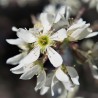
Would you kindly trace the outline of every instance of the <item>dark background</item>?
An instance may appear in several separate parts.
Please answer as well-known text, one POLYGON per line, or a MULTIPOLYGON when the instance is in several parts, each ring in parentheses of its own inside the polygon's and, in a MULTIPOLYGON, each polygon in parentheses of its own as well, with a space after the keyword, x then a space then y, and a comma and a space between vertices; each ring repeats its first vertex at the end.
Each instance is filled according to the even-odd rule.
MULTIPOLYGON (((25 5, 24 7, 20 7, 14 2, 7 6, 6 7, 0 6, 0 98, 49 98, 45 95, 46 96, 39 96, 39 92, 35 93, 34 88, 36 84, 36 78, 26 81, 20 80, 19 77, 21 75, 16 75, 11 73, 9 69, 13 67, 13 65, 7 65, 6 62, 7 58, 8 58, 15 55, 19 52, 17 47, 15 46, 10 45, 4 40, 11 38, 16 38, 16 33, 11 31, 12 26, 16 26, 18 29, 19 27, 26 28, 24 27, 28 28, 33 27, 33 24, 32 24, 30 15, 37 15, 42 12, 44 6, 50 3, 49 2, 48 0, 39 0, 37 3, 29 5, 30 4, 25 5)), ((77 96, 85 96, 85 98, 98 98, 97 92, 98 94, 98 89, 96 88, 96 84, 94 84, 93 80, 89 71, 86 67, 86 70, 83 66, 79 66, 78 69, 78 71, 80 78, 79 80, 81 84, 80 88, 77 94, 77 96), (90 77, 92 78, 87 78, 90 77)), ((85 12, 82 16, 83 19, 92 24, 93 24, 93 21, 97 21, 98 19, 98 14, 96 11, 96 9, 86 10, 85 12)), ((98 40, 98 37, 94 37, 93 40, 96 41, 98 40)))

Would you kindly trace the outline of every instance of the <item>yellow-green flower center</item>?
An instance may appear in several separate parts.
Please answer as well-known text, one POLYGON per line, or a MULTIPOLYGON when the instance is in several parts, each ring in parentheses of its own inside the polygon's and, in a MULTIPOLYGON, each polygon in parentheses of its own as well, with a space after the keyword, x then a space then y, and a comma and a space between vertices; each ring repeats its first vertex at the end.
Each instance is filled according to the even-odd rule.
POLYGON ((49 36, 45 35, 43 35, 38 38, 38 43, 41 48, 45 48, 48 44, 49 46, 50 41, 49 36))

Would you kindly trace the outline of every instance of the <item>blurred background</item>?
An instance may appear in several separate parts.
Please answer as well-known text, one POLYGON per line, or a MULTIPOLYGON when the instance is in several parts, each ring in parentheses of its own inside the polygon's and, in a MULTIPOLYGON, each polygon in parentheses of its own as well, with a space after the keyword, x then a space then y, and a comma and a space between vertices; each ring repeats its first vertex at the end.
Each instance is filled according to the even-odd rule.
MULTIPOLYGON (((5 39, 16 38, 16 33, 11 31, 12 26, 16 26, 18 28, 22 27, 23 28, 29 28, 33 27, 33 26, 30 15, 37 15, 42 12, 44 7, 49 4, 49 0, 0 0, 0 98, 51 98, 51 95, 49 94, 43 95, 45 96, 40 96, 39 93, 34 91, 34 88, 36 84, 36 78, 34 78, 30 80, 24 81, 19 79, 19 76, 21 75, 16 75, 11 73, 9 69, 13 67, 13 65, 10 65, 6 64, 6 60, 10 57, 14 56, 15 55, 19 52, 17 47, 15 46, 9 45, 5 40, 5 39)), ((86 98, 98 98, 98 81, 95 85, 95 83, 89 69, 82 66, 78 66, 80 67, 77 67, 80 78, 79 80, 81 84, 80 88, 79 86, 79 90, 76 95, 77 96, 83 96, 86 98)), ((98 21, 98 11, 97 13, 96 9, 91 9, 86 11, 85 11, 82 17, 84 20, 93 24, 98 21)), ((98 39, 98 36, 95 37, 90 40, 93 40, 95 43, 98 39)), ((84 40, 79 42, 79 45, 82 45, 81 44, 84 40)), ((96 24, 96 30, 98 30, 98 26, 96 24)), ((74 15, 71 17, 75 17, 74 15)), ((86 4, 85 6, 87 6, 86 4)), ((54 98, 56 98, 55 96, 54 98)))

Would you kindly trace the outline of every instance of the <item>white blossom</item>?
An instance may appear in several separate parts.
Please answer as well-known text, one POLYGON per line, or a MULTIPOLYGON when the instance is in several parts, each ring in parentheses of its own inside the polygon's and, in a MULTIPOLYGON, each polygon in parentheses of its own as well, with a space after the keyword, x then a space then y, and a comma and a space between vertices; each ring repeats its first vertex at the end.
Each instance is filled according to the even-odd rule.
POLYGON ((23 66, 19 65, 9 70, 13 73, 16 74, 22 74, 20 77, 20 79, 24 80, 28 80, 32 78, 33 78, 33 76, 37 75, 37 83, 35 88, 36 92, 37 90, 42 88, 46 81, 46 73, 41 64, 41 62, 39 65, 39 62, 35 62, 24 66, 23 64, 23 66))
MULTIPOLYGON (((22 46, 29 46, 30 44, 30 47, 28 47, 29 51, 27 55, 18 63, 21 65, 27 65, 35 61, 39 58, 41 52, 42 53, 47 52, 47 55, 50 61, 53 65, 55 67, 57 67, 61 65, 63 61, 62 58, 59 53, 58 53, 50 46, 53 46, 54 45, 56 41, 60 41, 61 42, 65 39, 66 35, 65 32, 67 32, 63 28, 57 31, 58 32, 53 32, 51 29, 51 28, 53 24, 54 23, 58 22, 62 16, 60 14, 64 8, 61 10, 60 10, 56 16, 52 17, 53 21, 51 22, 48 21, 48 14, 46 13, 41 13, 40 17, 39 17, 40 22, 36 23, 34 27, 35 28, 28 29, 30 30, 19 28, 20 29, 14 28, 12 29, 17 32, 17 35, 19 38, 15 40, 13 38, 12 40, 10 39, 6 41, 8 42, 13 45, 13 44, 19 46, 22 50, 22 46)), ((64 10, 63 13, 64 15, 64 10)))
MULTIPOLYGON (((60 82, 63 84, 65 90, 68 91, 73 91, 74 85, 78 85, 77 86, 79 85, 79 80, 78 82, 79 77, 76 71, 73 67, 68 67, 67 65, 67 69, 68 73, 65 73, 61 68, 61 67, 57 69, 55 70, 57 71, 52 72, 47 76, 45 85, 42 87, 40 94, 42 95, 46 93, 49 89, 51 86, 51 93, 53 97, 55 93, 54 90, 55 85, 60 82), (71 82, 69 77, 70 75, 71 78, 71 82), (72 80, 73 83, 71 83, 72 80), (68 75, 69 74, 69 76, 68 75)), ((58 93, 59 91, 60 87, 59 89, 58 87, 58 93)))
MULTIPOLYGON (((50 61, 53 65, 55 67, 57 67, 61 65, 63 61, 61 57, 51 46, 53 46, 53 43, 56 41, 61 41, 59 42, 63 41, 66 36, 65 32, 66 32, 64 28, 63 30, 63 28, 59 30, 55 33, 54 32, 50 31, 50 29, 52 25, 52 24, 49 23, 47 19, 47 15, 48 15, 47 13, 43 13, 40 15, 40 19, 43 27, 43 31, 36 33, 36 35, 33 35, 30 30, 19 29, 17 32, 18 37, 22 39, 28 43, 33 43, 34 45, 34 47, 24 59, 20 61, 22 62, 19 63, 24 64, 28 64, 35 61, 39 58, 40 54, 40 52, 43 53, 43 52, 47 52, 48 57, 50 61), (50 33, 54 33, 55 34, 52 34, 50 33)), ((57 20, 59 18, 56 18, 56 22, 57 20)))
MULTIPOLYGON (((92 30, 89 28, 90 24, 89 23, 85 24, 87 23, 81 19, 79 19, 79 20, 73 23, 67 30, 67 37, 69 41, 75 41, 83 39, 86 37, 90 34, 91 34, 92 30)), ((90 37, 91 37, 91 36, 90 35, 90 37)))

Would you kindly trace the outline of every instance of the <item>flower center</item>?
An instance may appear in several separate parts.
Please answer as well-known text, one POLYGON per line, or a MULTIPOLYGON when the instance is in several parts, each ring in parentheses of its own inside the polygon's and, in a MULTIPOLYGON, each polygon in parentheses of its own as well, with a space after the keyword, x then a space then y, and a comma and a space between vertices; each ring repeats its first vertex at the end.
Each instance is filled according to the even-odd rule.
POLYGON ((50 40, 48 36, 44 35, 42 37, 41 35, 38 39, 38 44, 42 47, 46 47, 50 42, 50 40))

